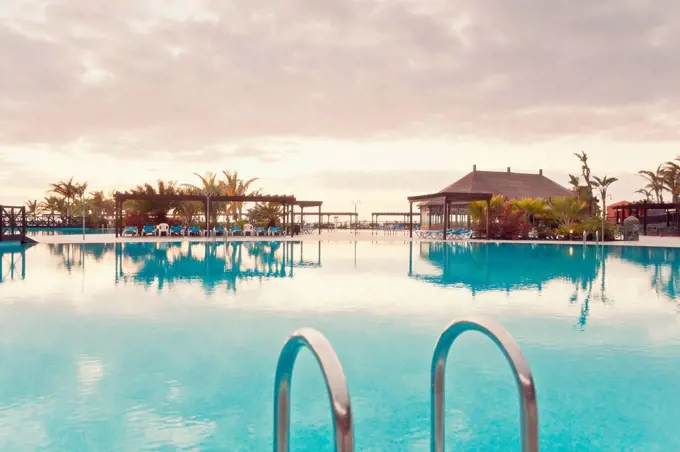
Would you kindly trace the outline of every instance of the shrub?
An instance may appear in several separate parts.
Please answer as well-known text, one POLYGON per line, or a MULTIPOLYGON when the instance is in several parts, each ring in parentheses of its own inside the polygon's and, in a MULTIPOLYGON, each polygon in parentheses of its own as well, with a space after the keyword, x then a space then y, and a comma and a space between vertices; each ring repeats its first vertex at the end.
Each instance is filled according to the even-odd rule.
POLYGON ((148 214, 144 213, 136 212, 127 212, 125 219, 124 226, 135 226, 140 229, 147 224, 151 224, 151 222, 148 214))
MULTIPOLYGON (((515 210, 511 202, 506 202, 492 209, 489 225, 489 236, 494 239, 511 240, 515 240, 521 237, 526 238, 531 228, 523 211, 515 210)), ((478 237, 486 236, 486 214, 480 220, 476 222, 473 229, 478 237)))

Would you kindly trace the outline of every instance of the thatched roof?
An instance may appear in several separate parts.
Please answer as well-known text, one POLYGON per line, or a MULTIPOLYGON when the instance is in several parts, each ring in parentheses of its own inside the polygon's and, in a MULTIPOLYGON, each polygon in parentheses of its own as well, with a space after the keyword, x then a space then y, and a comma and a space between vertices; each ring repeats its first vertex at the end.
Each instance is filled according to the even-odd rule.
MULTIPOLYGON (((542 171, 536 174, 509 172, 481 171, 475 170, 440 191, 442 192, 477 193, 492 193, 496 195, 502 194, 508 199, 519 199, 527 197, 537 197, 547 199, 555 197, 568 196, 573 195, 571 191, 543 175, 542 171)), ((435 205, 440 203, 436 201, 429 201, 422 205, 435 205)))

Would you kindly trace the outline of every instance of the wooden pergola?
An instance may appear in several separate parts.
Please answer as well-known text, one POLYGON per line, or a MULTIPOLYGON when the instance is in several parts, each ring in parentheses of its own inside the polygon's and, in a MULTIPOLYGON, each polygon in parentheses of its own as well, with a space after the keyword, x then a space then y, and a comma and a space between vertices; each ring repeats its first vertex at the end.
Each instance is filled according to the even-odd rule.
POLYGON ((299 215, 319 215, 319 224, 321 225, 323 219, 323 215, 327 217, 327 223, 330 223, 330 216, 347 216, 350 218, 350 222, 352 221, 352 217, 355 217, 355 221, 358 222, 358 213, 352 212, 321 212, 317 213, 302 213, 299 215))
MULTIPOLYGON (((302 233, 303 221, 305 213, 303 209, 308 208, 318 207, 318 213, 312 212, 307 213, 307 215, 318 215, 319 221, 319 226, 318 231, 321 235, 322 214, 321 209, 323 202, 321 201, 295 201, 293 205, 301 208, 299 214, 301 219, 300 224, 301 231, 302 233)), ((294 224, 295 212, 291 211, 291 224, 294 224)))
POLYGON ((283 227, 285 231, 288 215, 292 213, 292 208, 296 201, 295 197, 291 195, 253 195, 235 196, 213 195, 204 196, 202 195, 186 195, 182 194, 168 195, 155 195, 131 193, 123 193, 117 192, 114 194, 115 206, 115 219, 114 223, 116 236, 117 238, 122 232, 122 219, 123 215, 122 208, 124 202, 128 200, 167 201, 174 201, 178 202, 187 201, 201 202, 204 206, 206 222, 206 229, 210 228, 209 224, 210 220, 210 212, 213 202, 265 202, 278 203, 283 206, 283 227))
POLYGON ((640 203, 633 203, 625 205, 614 206, 615 214, 616 224, 622 224, 628 214, 636 217, 641 221, 643 228, 643 234, 647 236, 648 225, 651 219, 653 223, 664 223, 668 226, 675 222, 677 233, 680 235, 680 203, 651 203, 644 202, 640 203), (666 214, 649 216, 648 213, 649 210, 664 210, 666 214), (674 211, 673 215, 669 211, 674 211))
MULTIPOLYGON (((450 224, 449 216, 451 205, 454 204, 470 203, 472 202, 483 201, 487 203, 487 212, 490 212, 490 202, 493 196, 493 193, 448 192, 440 192, 436 193, 407 197, 410 206, 409 213, 409 237, 413 237, 413 202, 439 201, 443 207, 444 212, 443 239, 446 240, 448 231, 450 224)), ((486 232, 487 240, 489 237, 489 219, 490 215, 486 215, 486 232)))
POLYGON ((402 217, 405 223, 409 217, 419 216, 419 213, 407 212, 373 212, 372 214, 371 223, 378 223, 378 219, 382 216, 389 217, 402 217))

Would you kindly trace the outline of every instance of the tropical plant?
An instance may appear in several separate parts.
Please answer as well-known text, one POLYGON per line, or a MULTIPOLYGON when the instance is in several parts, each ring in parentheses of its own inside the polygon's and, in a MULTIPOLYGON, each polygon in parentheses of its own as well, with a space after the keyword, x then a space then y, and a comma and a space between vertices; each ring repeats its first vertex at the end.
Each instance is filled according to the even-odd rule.
POLYGON ((29 215, 33 222, 35 222, 36 217, 41 211, 42 210, 40 201, 35 200, 30 200, 26 202, 26 214, 29 215))
MULTIPOLYGON (((472 221, 480 221, 486 216, 487 206, 487 201, 476 201, 469 204, 468 208, 470 217, 472 221)), ((503 205, 505 201, 505 197, 502 195, 496 195, 491 198, 490 203, 491 211, 503 205)))
POLYGON ((636 190, 635 193, 642 194, 644 197, 644 201, 646 201, 647 202, 652 200, 653 193, 649 190, 643 188, 643 189, 636 190))
POLYGON ((663 193, 665 188, 664 183, 664 169, 663 165, 659 165, 656 170, 657 171, 642 170, 637 173, 647 180, 646 186, 644 187, 654 193, 656 197, 656 201, 662 203, 663 201, 663 193))
POLYGON ((512 203, 514 209, 524 212, 533 227, 535 224, 535 220, 543 218, 548 214, 548 206, 545 200, 541 198, 524 198, 519 200, 513 200, 512 203))
MULTIPOLYGON (((155 218, 157 223, 166 222, 168 214, 171 210, 179 206, 179 202, 172 200, 147 200, 142 199, 138 200, 132 200, 126 201, 126 205, 129 210, 135 211, 149 215, 155 218)), ((158 180, 155 187, 148 183, 138 186, 129 191, 134 194, 147 195, 178 195, 183 193, 178 187, 176 183, 172 181, 166 182, 158 180)))
POLYGON ((671 161, 666 163, 663 172, 662 182, 664 189, 670 192, 673 202, 676 203, 680 200, 680 166, 676 163, 671 161))
POLYGON ((50 184, 50 192, 60 196, 65 200, 66 216, 70 217, 74 202, 76 198, 82 198, 86 191, 88 184, 87 182, 79 183, 74 181, 73 176, 69 180, 65 180, 50 184))
MULTIPOLYGON (((217 180, 217 175, 212 172, 206 172, 202 177, 199 173, 194 173, 201 181, 200 185, 185 184, 184 187, 192 194, 200 195, 208 197, 212 196, 216 196, 224 193, 224 182, 217 180)), ((211 216, 211 223, 216 224, 218 215, 223 208, 223 203, 211 203, 210 218, 211 216)), ((190 211, 195 209, 198 204, 194 203, 188 210, 190 211)))
MULTIPOLYGON (((252 178, 248 180, 239 179, 238 172, 222 171, 225 178, 223 185, 224 189, 224 194, 228 196, 246 196, 252 194, 250 188, 253 183, 259 179, 256 178, 252 178)), ((242 213, 243 206, 243 202, 231 202, 225 208, 227 214, 232 216, 235 220, 239 219, 242 213)))
POLYGON ((591 170, 588 163, 588 155, 583 151, 580 153, 573 154, 578 158, 581 163, 582 175, 584 180, 586 184, 585 189, 585 196, 581 196, 581 199, 587 203, 588 211, 590 215, 593 215, 595 208, 595 200, 593 194, 593 190, 594 186, 591 177, 591 170))
MULTIPOLYGON (((488 238, 507 240, 515 240, 522 237, 526 238, 531 228, 527 220, 526 214, 522 211, 515 208, 513 202, 507 201, 493 207, 490 212, 490 216, 488 224, 489 230, 488 238)), ((480 220, 475 222, 473 228, 478 237, 485 237, 487 234, 486 212, 480 220)))
POLYGON ((59 215, 63 221, 66 217, 67 213, 67 209, 66 202, 65 198, 60 198, 56 196, 47 196, 39 205, 42 212, 49 213, 52 215, 59 214, 59 215))
POLYGON ((574 193, 578 193, 580 186, 580 179, 577 175, 569 174, 569 183, 573 188, 574 193))
POLYGON ((585 218, 588 212, 588 206, 585 202, 574 197, 554 197, 548 207, 548 211, 551 218, 561 226, 571 226, 579 220, 585 218))
POLYGON ((277 224, 282 214, 282 206, 277 203, 258 203, 248 211, 251 222, 255 223, 259 223, 267 225, 271 223, 277 224))
POLYGON ((115 213, 115 202, 111 196, 107 196, 103 191, 95 191, 90 194, 88 201, 88 206, 93 223, 98 225, 104 223, 107 217, 112 217, 115 213))
POLYGON ((618 181, 618 178, 605 176, 601 178, 594 176, 594 184, 598 190, 602 201, 602 236, 604 240, 604 230, 605 226, 604 223, 606 222, 607 218, 606 199, 609 188, 612 184, 618 181))

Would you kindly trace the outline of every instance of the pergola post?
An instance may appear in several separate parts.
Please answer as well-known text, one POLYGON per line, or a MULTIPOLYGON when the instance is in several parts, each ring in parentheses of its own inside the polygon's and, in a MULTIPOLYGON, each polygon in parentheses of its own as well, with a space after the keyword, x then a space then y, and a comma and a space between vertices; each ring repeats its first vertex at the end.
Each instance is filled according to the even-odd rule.
POLYGON ((486 202, 487 203, 486 220, 486 236, 487 240, 490 240, 490 217, 491 203, 489 198, 486 202))
POLYGON ((449 207, 448 203, 448 199, 445 198, 443 208, 443 240, 445 241, 447 240, 448 224, 448 211, 449 207))
POLYGON ((323 234, 322 233, 322 217, 321 206, 319 206, 318 215, 318 219, 319 225, 318 223, 319 231, 319 235, 323 234))
POLYGON ((300 206, 300 230, 301 234, 303 232, 304 220, 304 207, 302 206, 300 206))
POLYGON ((414 203, 410 202, 409 211, 409 238, 412 238, 413 236, 413 204, 414 203))
POLYGON ((206 231, 209 231, 209 201, 207 196, 206 198, 203 202, 206 222, 205 221, 206 227, 206 231))
POLYGON ((119 199, 117 195, 114 195, 115 204, 114 211, 114 223, 115 237, 118 238, 119 236, 118 222, 119 214, 119 209, 118 211, 119 203, 119 199))

